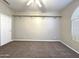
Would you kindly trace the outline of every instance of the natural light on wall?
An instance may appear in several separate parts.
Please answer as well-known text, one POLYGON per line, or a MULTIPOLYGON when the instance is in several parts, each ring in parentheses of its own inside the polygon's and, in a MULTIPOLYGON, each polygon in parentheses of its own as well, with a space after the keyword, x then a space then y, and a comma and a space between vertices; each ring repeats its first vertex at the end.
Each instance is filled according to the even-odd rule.
POLYGON ((40 33, 42 25, 42 20, 44 20, 40 17, 33 17, 31 18, 35 21, 33 21, 35 24, 37 34, 39 32, 40 33))
POLYGON ((71 19, 72 23, 72 36, 73 40, 78 41, 79 41, 79 7, 78 7, 73 14, 71 19))
POLYGON ((42 21, 42 19, 43 18, 39 17, 34 18, 36 17, 32 18, 34 19, 36 24, 38 25, 36 26, 41 25, 42 21))
POLYGON ((15 17, 14 20, 15 18, 14 23, 14 37, 13 38, 18 39, 22 38, 20 39, 27 39, 40 40, 49 40, 47 41, 52 40, 59 40, 60 38, 60 18, 58 17, 59 18, 49 17, 15 17))

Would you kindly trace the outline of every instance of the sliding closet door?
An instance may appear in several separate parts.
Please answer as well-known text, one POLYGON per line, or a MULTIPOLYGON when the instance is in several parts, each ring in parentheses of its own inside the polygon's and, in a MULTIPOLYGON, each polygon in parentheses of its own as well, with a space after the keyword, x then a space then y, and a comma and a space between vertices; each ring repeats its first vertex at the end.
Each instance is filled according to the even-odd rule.
POLYGON ((1 44, 1 13, 0 15, 0 46, 1 44))
POLYGON ((12 19, 11 21, 11 16, 6 16, 8 15, 1 14, 1 45, 3 45, 11 41, 11 32, 12 28, 11 30, 11 25, 12 21, 11 23, 12 19))

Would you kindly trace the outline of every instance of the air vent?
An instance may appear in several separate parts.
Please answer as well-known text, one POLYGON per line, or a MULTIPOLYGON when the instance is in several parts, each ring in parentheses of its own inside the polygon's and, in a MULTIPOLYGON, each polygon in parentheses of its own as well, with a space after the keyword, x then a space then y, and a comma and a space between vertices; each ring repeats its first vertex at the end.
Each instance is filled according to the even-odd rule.
POLYGON ((9 2, 7 0, 3 0, 5 3, 9 5, 9 2))

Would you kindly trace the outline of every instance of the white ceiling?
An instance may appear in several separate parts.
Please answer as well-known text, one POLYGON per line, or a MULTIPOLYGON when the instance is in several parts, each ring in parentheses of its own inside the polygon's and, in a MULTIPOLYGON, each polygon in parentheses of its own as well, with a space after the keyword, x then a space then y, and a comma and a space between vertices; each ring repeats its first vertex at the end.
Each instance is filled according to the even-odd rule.
POLYGON ((49 12, 56 11, 60 11, 72 2, 74 0, 39 0, 43 6, 40 8, 39 9, 37 5, 34 6, 36 7, 28 6, 25 4, 30 0, 7 0, 10 4, 8 6, 15 11, 20 12, 27 11, 28 12, 32 11, 30 12, 34 11, 38 11, 49 12))

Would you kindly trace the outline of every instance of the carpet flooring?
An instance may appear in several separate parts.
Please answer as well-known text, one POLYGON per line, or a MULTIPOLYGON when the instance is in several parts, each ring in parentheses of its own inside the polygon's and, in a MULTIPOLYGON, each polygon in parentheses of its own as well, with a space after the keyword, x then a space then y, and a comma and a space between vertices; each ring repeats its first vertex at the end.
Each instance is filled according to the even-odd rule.
POLYGON ((16 42, 12 42, 5 45, 1 47, 0 48, 0 58, 79 58, 79 54, 76 53, 61 43, 59 42, 18 42, 14 41, 16 42))

